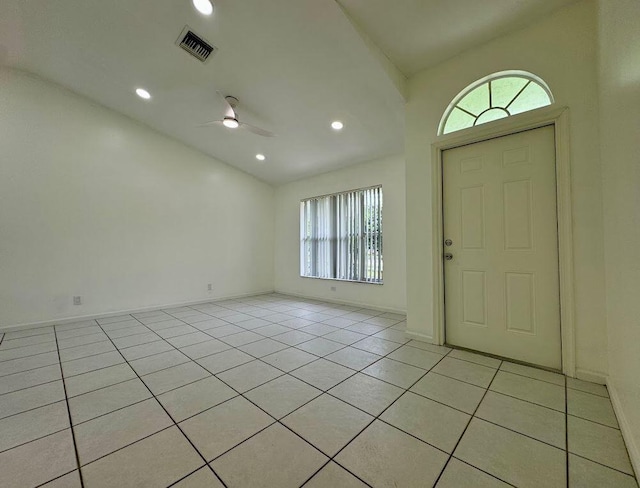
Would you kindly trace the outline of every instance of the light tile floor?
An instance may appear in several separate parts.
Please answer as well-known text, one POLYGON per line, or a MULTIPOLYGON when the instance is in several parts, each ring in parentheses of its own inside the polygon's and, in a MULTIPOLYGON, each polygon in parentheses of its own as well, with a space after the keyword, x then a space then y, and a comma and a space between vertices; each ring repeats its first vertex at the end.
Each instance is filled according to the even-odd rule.
POLYGON ((0 487, 222 487, 448 487, 637 487, 606 387, 467 352, 406 340, 404 316, 272 294, 40 328, 15 330, 0 336, 0 487))

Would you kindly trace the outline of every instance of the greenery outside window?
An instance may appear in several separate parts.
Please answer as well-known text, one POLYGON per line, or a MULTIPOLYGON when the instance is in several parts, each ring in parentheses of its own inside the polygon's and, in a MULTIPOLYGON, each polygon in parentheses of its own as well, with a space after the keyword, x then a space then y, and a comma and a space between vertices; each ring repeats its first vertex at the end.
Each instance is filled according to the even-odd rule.
POLYGON ((301 201, 300 206, 300 275, 306 277, 352 281, 381 284, 383 280, 383 244, 382 221, 383 196, 381 185, 368 188, 309 198, 301 201))
POLYGON ((534 75, 524 72, 509 71, 494 74, 472 84, 460 93, 451 103, 445 112, 439 127, 439 135, 446 134, 539 108, 553 103, 553 97, 549 88, 543 81, 534 75))

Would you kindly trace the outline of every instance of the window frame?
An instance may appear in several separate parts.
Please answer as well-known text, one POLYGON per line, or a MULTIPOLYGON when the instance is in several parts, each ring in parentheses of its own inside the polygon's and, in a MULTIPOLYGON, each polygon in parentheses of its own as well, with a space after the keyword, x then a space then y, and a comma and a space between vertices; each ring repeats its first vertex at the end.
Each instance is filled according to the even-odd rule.
MULTIPOLYGON (((379 281, 368 281, 364 279, 359 280, 334 277, 311 276, 303 274, 303 256, 302 233, 302 224, 303 218, 301 214, 299 217, 299 233, 300 237, 299 262, 299 277, 304 278, 322 280, 364 284, 373 285, 382 285, 384 284, 383 233, 383 210, 384 205, 383 188, 382 184, 369 186, 309 197, 304 198, 300 200, 300 209, 302 215, 302 205, 307 201, 329 197, 336 197, 353 193, 360 192, 360 203, 362 210, 364 207, 364 192, 368 190, 379 189, 381 201, 380 208, 379 230, 380 262, 380 273, 381 277, 379 281)), ((365 276, 364 269, 366 266, 366 261, 363 257, 364 249, 364 232, 359 238, 361 245, 360 254, 361 268, 361 275, 365 276)), ((317 256, 313 256, 313 261, 312 268, 317 268, 317 256)), ((361 219, 364 220, 364 212, 361 211, 361 219)), ((316 254, 318 249, 312 249, 312 253, 316 254)))
MULTIPOLYGON (((524 113, 541 108, 547 107, 555 103, 555 99, 551 90, 547 83, 541 78, 529 72, 517 70, 508 70, 494 73, 484 77, 472 83, 459 92, 449 104, 444 112, 439 124, 437 135, 440 136, 446 135, 476 127, 487 123, 491 123, 491 121, 478 124, 477 120, 488 110, 495 108, 504 110, 504 107, 490 107, 483 112, 477 115, 475 120, 472 126, 445 133, 444 131, 450 116, 461 101, 476 88, 494 81, 505 78, 517 78, 526 79, 528 82, 511 101, 509 105, 515 101, 529 83, 533 82, 545 91, 549 98, 549 104, 544 106, 531 109, 519 113, 524 113)), ((513 116, 509 111, 506 118, 513 116)), ((466 110, 460 109, 461 110, 468 113, 466 110)), ((491 97, 490 86, 489 91, 491 97)))

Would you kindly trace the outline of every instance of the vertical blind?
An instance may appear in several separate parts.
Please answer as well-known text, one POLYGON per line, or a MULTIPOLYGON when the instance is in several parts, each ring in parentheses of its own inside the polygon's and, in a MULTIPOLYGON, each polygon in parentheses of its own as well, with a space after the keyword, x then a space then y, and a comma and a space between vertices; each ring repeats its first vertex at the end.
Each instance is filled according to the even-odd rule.
POLYGON ((302 276, 376 283, 382 283, 383 278, 382 237, 382 213, 383 199, 381 186, 311 198, 301 201, 300 248, 300 267, 302 276))

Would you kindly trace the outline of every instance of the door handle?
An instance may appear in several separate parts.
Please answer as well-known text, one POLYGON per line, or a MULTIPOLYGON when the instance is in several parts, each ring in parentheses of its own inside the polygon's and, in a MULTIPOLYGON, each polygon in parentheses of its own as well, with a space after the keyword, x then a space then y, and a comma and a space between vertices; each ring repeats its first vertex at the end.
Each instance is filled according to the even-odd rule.
POLYGON ((451 253, 445 253, 444 255, 444 259, 447 261, 451 261, 453 258, 453 254, 451 253))

